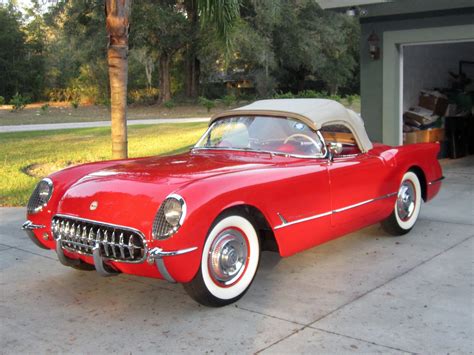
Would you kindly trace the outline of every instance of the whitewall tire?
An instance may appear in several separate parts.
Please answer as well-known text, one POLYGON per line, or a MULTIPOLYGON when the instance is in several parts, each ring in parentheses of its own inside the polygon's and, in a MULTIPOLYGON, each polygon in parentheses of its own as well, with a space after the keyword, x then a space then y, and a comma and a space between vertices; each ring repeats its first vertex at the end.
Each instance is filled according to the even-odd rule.
POLYGON ((214 222, 205 242, 201 258, 201 264, 198 273, 190 283, 184 284, 185 289, 192 298, 203 305, 217 307, 226 305, 235 302, 243 296, 250 286, 256 274, 260 258, 260 244, 257 232, 249 217, 238 214, 228 214, 220 217, 214 222))
POLYGON ((382 226, 384 230, 393 235, 403 235, 409 232, 415 224, 418 218, 420 211, 422 200, 421 185, 418 176, 412 171, 407 171, 404 175, 400 184, 393 212, 387 219, 382 222, 382 226))

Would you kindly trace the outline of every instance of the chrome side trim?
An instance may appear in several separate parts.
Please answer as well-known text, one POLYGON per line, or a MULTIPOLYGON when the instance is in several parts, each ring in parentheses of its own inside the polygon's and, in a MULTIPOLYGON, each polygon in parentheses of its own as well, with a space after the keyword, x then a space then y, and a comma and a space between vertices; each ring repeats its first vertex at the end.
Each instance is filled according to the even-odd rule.
POLYGON ((165 280, 172 283, 176 282, 170 274, 167 269, 164 263, 163 257, 181 255, 197 250, 197 247, 193 247, 172 251, 165 251, 159 247, 155 247, 149 251, 148 256, 148 260, 151 264, 154 260, 154 262, 158 269, 158 270, 165 280))
POLYGON ((391 197, 397 195, 397 192, 394 192, 383 196, 371 199, 355 204, 342 208, 331 211, 334 213, 338 213, 341 212, 357 207, 373 202, 383 199, 391 197))
POLYGON ((277 229, 278 229, 300 223, 315 219, 327 216, 332 214, 332 211, 329 211, 324 213, 308 217, 290 222, 279 225, 274 228, 277 229))
POLYGON ((446 178, 443 176, 441 176, 441 177, 430 182, 428 182, 428 185, 432 185, 438 183, 439 183, 446 178))
MULTIPOLYGON (((297 224, 324 217, 337 213, 343 212, 347 210, 361 206, 372 202, 391 197, 397 195, 397 192, 393 192, 379 197, 363 201, 356 204, 351 205, 341 208, 326 212, 308 217, 300 219, 290 222, 284 222, 278 226, 274 227, 275 230, 297 224)), ((281 218, 281 214, 277 213, 280 218, 281 218)))
POLYGON ((28 220, 23 223, 21 228, 24 230, 33 230, 38 229, 45 228, 45 225, 39 225, 35 224, 29 220, 28 220))

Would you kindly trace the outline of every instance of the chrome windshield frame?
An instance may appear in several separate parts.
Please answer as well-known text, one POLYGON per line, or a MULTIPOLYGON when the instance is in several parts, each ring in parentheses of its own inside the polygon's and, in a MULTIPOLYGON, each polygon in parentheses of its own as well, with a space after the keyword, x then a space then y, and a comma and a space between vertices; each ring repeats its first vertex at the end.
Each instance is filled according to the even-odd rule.
MULTIPOLYGON (((273 151, 261 150, 249 148, 241 148, 219 147, 197 147, 203 141, 210 131, 215 125, 220 120, 216 120, 211 124, 195 145, 191 148, 191 152, 195 151, 208 150, 215 151, 219 150, 228 151, 251 152, 258 153, 265 153, 277 156, 289 157, 303 159, 328 159, 329 155, 329 151, 327 148, 326 143, 322 135, 319 130, 315 131, 308 127, 312 131, 316 133, 322 144, 322 149, 321 153, 314 155, 307 155, 284 153, 286 152, 273 151)), ((227 116, 222 118, 228 118, 233 116, 227 116)), ((288 119, 288 117, 278 117, 283 118, 288 119)), ((272 116, 265 116, 268 117, 274 117, 272 116)), ((236 115, 235 117, 240 117, 236 115)))

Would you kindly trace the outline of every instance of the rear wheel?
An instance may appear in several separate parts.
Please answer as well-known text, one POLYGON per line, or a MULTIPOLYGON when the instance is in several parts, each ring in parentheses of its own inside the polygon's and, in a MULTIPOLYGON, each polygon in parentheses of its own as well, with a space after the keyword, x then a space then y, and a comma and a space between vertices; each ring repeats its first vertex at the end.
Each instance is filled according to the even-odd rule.
POLYGON ((202 253, 200 269, 192 281, 184 285, 186 292, 197 302, 207 306, 218 307, 230 304, 241 298, 249 288, 256 274, 260 258, 260 242, 255 227, 247 216, 236 214, 220 216, 214 223, 207 237, 202 253))
POLYGON ((382 226, 385 231, 395 236, 403 235, 407 233, 412 229, 416 222, 420 211, 422 198, 421 193, 421 186, 417 176, 413 171, 409 171, 404 174, 398 192, 393 212, 387 219, 382 222, 382 226))

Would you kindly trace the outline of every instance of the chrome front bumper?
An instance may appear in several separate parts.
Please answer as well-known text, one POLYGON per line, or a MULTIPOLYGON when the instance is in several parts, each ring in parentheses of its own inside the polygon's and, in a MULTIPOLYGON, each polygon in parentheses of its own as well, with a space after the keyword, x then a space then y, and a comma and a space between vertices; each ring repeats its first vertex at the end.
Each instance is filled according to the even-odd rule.
MULTIPOLYGON (((197 247, 193 247, 177 250, 167 251, 157 247, 147 251, 147 255, 145 259, 150 264, 154 263, 165 280, 173 283, 176 282, 167 269, 164 262, 163 258, 186 254, 197 250, 197 247)), ((101 255, 100 243, 97 243, 92 249, 92 255, 96 271, 102 276, 110 276, 117 275, 119 272, 113 269, 103 261, 108 259, 101 255)), ((83 262, 79 259, 71 259, 65 255, 62 246, 61 237, 56 238, 56 246, 55 250, 59 260, 63 265, 72 267, 77 266, 83 262)), ((22 226, 29 238, 38 246, 44 249, 49 249, 42 244, 41 244, 33 232, 33 230, 44 228, 46 227, 43 225, 37 225, 28 220, 22 226)))

